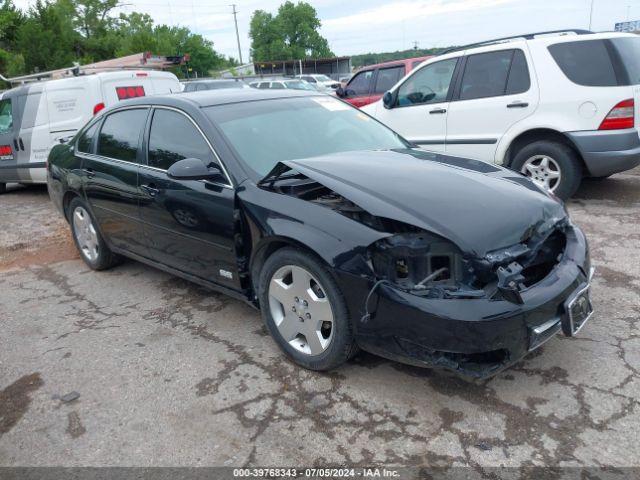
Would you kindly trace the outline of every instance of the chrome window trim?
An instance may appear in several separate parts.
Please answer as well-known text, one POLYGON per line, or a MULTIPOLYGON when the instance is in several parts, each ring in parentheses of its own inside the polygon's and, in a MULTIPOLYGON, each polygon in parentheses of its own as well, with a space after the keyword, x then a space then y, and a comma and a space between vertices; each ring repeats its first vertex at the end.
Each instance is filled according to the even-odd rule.
MULTIPOLYGON (((224 164, 219 156, 202 130, 192 118, 185 112, 174 107, 160 105, 144 104, 143 105, 123 106, 109 112, 107 116, 121 111, 135 109, 154 109, 158 108, 175 111, 187 117, 196 128, 205 141, 220 165, 226 178, 229 183, 214 182, 207 180, 198 180, 198 181, 230 189, 234 189, 233 183, 224 164)), ((94 153, 81 152, 77 150, 77 140, 74 146, 75 154, 80 157, 88 159, 99 160, 105 160, 123 164, 136 166, 150 170, 165 173, 166 175, 167 170, 162 169, 155 167, 125 160, 117 159, 94 153)))

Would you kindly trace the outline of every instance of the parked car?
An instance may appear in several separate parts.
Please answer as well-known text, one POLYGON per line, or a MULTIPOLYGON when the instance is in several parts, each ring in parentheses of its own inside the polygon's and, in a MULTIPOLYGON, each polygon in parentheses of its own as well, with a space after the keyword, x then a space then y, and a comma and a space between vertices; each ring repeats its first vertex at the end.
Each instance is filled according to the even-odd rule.
POLYGON ((250 88, 242 79, 213 79, 211 80, 195 80, 184 82, 184 87, 183 91, 187 92, 208 90, 229 89, 235 89, 250 88))
POLYGON ((411 141, 432 150, 503 165, 523 173, 564 200, 576 191, 583 177, 602 178, 640 165, 640 141, 636 121, 640 79, 640 38, 632 34, 575 31, 528 35, 470 46, 430 59, 393 87, 380 102, 365 107, 366 111, 402 134, 411 141))
POLYGON ((381 99, 383 94, 394 86, 403 77, 427 59, 432 58, 432 56, 423 56, 395 61, 391 61, 367 66, 361 68, 355 73, 344 87, 339 87, 336 91, 337 96, 357 107, 362 107, 381 99))
POLYGON ((156 94, 163 94, 180 91, 180 85, 176 76, 170 73, 154 71, 117 71, 39 82, 17 87, 4 92, 0 97, 0 193, 4 192, 8 182, 31 183, 46 183, 45 161, 53 145, 71 138, 88 120, 102 109, 126 99, 156 94))
POLYGON ((340 85, 340 83, 323 74, 304 74, 302 75, 297 75, 296 77, 305 81, 317 87, 321 91, 329 91, 337 89, 340 85))
POLYGON ((277 89, 281 90, 286 89, 298 90, 317 91, 317 89, 311 84, 303 80, 297 79, 278 79, 276 80, 267 80, 251 82, 249 85, 254 88, 261 89, 277 89))
POLYGON ((358 348, 415 365, 441 367, 474 377, 486 377, 513 363, 560 331, 573 336, 592 314, 588 290, 592 271, 585 236, 570 220, 562 203, 518 173, 482 162, 436 154, 417 149, 385 126, 336 98, 319 93, 252 89, 178 95, 135 100, 106 110, 86 126, 70 144, 56 146, 49 156, 48 179, 51 199, 70 224, 74 240, 87 266, 98 271, 113 266, 121 254, 236 297, 260 308, 266 326, 281 349, 298 364, 316 371, 334 368, 347 360, 358 348))

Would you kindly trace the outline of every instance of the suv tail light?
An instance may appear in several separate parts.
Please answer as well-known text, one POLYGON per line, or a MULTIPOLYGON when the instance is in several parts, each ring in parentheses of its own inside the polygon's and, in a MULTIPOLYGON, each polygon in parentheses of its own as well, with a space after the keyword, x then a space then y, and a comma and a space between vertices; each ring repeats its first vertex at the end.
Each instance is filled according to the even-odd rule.
POLYGON ((609 130, 633 128, 634 126, 634 118, 635 114, 634 109, 634 99, 627 99, 616 104, 611 110, 600 125, 599 130, 609 130))
POLYGON ((95 115, 105 108, 105 104, 101 102, 101 103, 96 104, 93 109, 93 115, 95 115))

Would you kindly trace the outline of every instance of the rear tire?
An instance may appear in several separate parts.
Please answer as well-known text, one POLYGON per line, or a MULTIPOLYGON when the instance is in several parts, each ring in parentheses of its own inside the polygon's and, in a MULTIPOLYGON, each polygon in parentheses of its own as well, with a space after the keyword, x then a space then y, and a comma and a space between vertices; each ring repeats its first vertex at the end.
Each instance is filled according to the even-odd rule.
POLYGON ((512 161, 511 168, 526 175, 539 185, 545 187, 545 183, 551 186, 551 191, 557 196, 564 200, 570 198, 577 190, 581 182, 583 174, 583 169, 581 161, 575 152, 568 146, 555 141, 541 140, 530 143, 519 150, 512 161), (558 174, 559 178, 554 176, 558 174))
POLYGON ((76 197, 70 203, 68 209, 68 216, 73 238, 82 259, 92 270, 104 270, 112 267, 120 262, 120 257, 112 252, 107 245, 101 235, 97 227, 97 223, 90 213, 88 207, 80 198, 76 197))
POLYGON ((322 371, 334 369, 345 362, 357 352, 352 326, 342 292, 326 266, 311 254, 295 248, 284 248, 277 251, 266 260, 259 277, 259 297, 263 321, 275 341, 288 357, 298 365, 311 370, 322 371))
POLYGON ((4 183, 0 183, 0 194, 2 194, 6 192, 6 184, 4 183))

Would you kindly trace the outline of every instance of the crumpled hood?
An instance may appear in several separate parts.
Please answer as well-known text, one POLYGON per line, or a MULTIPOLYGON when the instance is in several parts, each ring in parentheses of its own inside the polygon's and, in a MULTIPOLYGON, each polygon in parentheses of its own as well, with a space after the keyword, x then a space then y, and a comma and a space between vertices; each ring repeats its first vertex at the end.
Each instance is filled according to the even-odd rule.
POLYGON ((562 204, 543 193, 527 179, 517 173, 479 161, 447 156, 416 150, 393 151, 349 152, 307 159, 286 161, 282 163, 331 189, 376 216, 397 220, 427 230, 451 240, 464 252, 483 258, 487 252, 514 245, 525 240, 540 226, 557 222, 567 216, 562 204))

